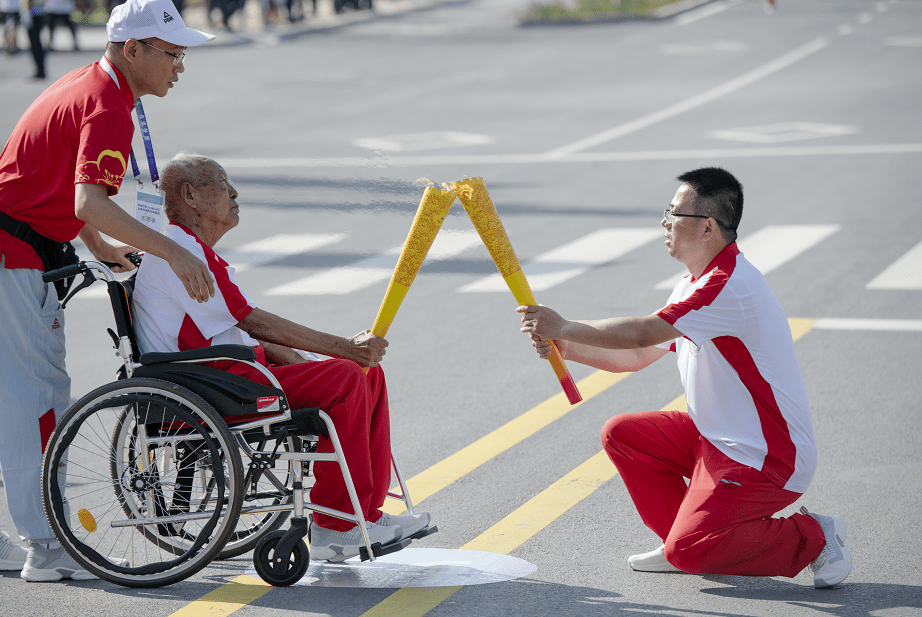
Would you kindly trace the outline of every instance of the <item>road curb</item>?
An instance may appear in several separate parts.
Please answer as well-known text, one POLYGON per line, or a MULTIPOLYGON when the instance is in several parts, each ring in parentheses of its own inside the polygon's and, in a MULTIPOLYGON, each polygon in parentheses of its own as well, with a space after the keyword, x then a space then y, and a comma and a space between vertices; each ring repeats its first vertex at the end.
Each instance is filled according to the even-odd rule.
POLYGON ((625 22, 652 22, 665 20, 714 2, 718 0, 683 0, 679 2, 656 9, 652 15, 627 14, 623 15, 585 15, 570 19, 548 20, 532 20, 526 19, 521 22, 520 26, 529 28, 547 26, 555 27, 566 26, 580 26, 594 24, 607 24, 625 22))

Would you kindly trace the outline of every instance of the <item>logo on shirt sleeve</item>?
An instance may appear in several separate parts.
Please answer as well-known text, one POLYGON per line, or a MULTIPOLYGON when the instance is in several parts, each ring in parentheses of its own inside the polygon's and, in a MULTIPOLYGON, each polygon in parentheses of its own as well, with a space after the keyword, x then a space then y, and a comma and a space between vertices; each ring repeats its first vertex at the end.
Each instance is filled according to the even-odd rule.
POLYGON ((77 182, 105 184, 117 189, 119 188, 126 172, 127 166, 124 157, 120 152, 112 150, 104 150, 95 161, 86 161, 77 167, 76 174, 77 182))
POLYGON ((164 12, 164 16, 163 23, 168 23, 172 21, 173 21, 173 17, 166 12, 164 12))

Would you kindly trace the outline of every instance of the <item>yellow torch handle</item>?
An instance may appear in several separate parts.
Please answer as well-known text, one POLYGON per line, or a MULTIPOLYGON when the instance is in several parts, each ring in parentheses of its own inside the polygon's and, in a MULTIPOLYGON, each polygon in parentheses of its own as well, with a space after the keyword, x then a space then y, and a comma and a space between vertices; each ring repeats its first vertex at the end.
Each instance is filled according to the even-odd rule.
MULTIPOLYGON (((537 304, 520 264, 502 224, 495 207, 481 178, 470 178, 452 183, 451 187, 456 193, 494 261, 500 273, 519 305, 537 304)), ((555 343, 550 341, 553 347, 550 363, 571 404, 575 404, 582 399, 555 343)))

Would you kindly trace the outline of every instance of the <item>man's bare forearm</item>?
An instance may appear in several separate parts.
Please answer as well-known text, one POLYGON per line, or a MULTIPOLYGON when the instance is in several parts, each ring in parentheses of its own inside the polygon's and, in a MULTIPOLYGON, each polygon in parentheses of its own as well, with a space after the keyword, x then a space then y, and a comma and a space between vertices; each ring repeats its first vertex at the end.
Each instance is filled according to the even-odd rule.
POLYGON ((96 237, 89 229, 86 234, 95 241, 98 237, 98 231, 124 243, 169 261, 173 258, 176 250, 180 248, 174 241, 152 230, 139 222, 108 198, 102 185, 77 184, 75 214, 97 232, 96 237))
POLYGON ((583 345, 612 350, 634 350, 646 348, 676 338, 682 335, 665 321, 655 315, 644 317, 623 317, 598 320, 568 321, 562 330, 560 338, 583 345))
POLYGON ((347 353, 347 343, 346 338, 317 331, 256 307, 249 315, 239 322, 238 326, 255 339, 294 349, 299 349, 335 357, 350 357, 347 353))

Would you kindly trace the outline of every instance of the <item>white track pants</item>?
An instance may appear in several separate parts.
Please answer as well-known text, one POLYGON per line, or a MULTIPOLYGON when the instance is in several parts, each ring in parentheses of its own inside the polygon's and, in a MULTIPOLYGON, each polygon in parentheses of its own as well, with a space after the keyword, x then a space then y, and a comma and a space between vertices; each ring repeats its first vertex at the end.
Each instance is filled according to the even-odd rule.
POLYGON ((43 284, 40 271, 32 269, 6 269, 0 259, 0 400, 0 466, 10 514, 22 539, 51 541, 54 537, 46 519, 42 503, 41 476, 43 449, 46 440, 70 404, 70 381, 65 366, 64 315, 53 284, 43 284))

